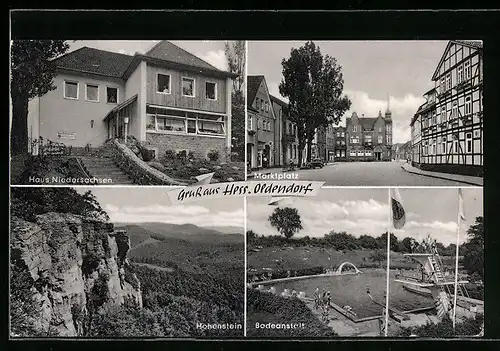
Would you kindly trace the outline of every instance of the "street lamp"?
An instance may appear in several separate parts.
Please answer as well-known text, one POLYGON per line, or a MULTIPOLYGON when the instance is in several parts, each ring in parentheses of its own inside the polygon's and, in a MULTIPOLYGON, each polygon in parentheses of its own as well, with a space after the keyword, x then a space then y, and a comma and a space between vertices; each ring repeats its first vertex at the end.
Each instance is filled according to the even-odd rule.
POLYGON ((124 134, 125 144, 127 143, 127 129, 129 121, 129 117, 125 116, 127 117, 124 117, 125 130, 124 134))

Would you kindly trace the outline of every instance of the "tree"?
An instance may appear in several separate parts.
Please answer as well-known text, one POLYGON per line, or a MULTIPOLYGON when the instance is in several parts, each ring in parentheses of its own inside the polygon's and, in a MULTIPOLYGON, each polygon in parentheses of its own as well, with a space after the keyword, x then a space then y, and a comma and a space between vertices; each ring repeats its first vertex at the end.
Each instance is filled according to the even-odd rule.
POLYGON ((28 106, 29 100, 35 97, 39 97, 57 88, 51 83, 56 74, 55 69, 55 65, 51 59, 63 54, 69 49, 69 45, 63 40, 14 40, 11 46, 11 89, 12 111, 11 149, 13 155, 28 152, 28 133, 27 128, 28 106))
POLYGON ((289 98, 289 119, 297 125, 299 148, 299 167, 302 160, 302 151, 307 143, 307 160, 310 161, 312 141, 318 128, 323 128, 333 124, 337 125, 345 112, 350 108, 351 102, 347 96, 342 96, 343 88, 343 76, 341 71, 342 67, 338 65, 336 59, 328 55, 323 56, 318 46, 310 41, 298 49, 292 48, 289 59, 282 59, 283 73, 283 78, 279 86, 280 95, 289 98))
MULTIPOLYGON (((391 232, 390 239, 390 249, 391 251, 398 252, 399 246, 399 242, 396 236, 392 233, 391 232)), ((386 248, 387 246, 387 232, 386 232, 376 239, 379 244, 380 249, 381 248, 386 248)))
POLYGON ((484 220, 482 216, 480 217, 476 217, 475 224, 470 226, 467 232, 468 236, 468 240, 463 246, 463 265, 469 274, 476 273, 484 280, 484 220))
POLYGON ((414 238, 406 237, 401 241, 402 246, 402 250, 403 248, 404 252, 411 253, 416 249, 416 247, 418 244, 414 238))
POLYGON ((358 240, 359 245, 363 248, 368 249, 376 249, 379 247, 375 238, 369 235, 361 235, 358 240))
POLYGON ((253 230, 249 230, 246 232, 247 236, 248 239, 252 239, 256 238, 256 234, 253 230))
POLYGON ((280 234, 286 237, 286 238, 290 238, 296 233, 300 230, 303 229, 300 216, 297 209, 288 207, 282 208, 277 207, 274 211, 269 217, 270 224, 278 230, 280 234))
POLYGON ((245 157, 245 135, 246 129, 245 120, 244 85, 246 57, 245 41, 232 41, 225 43, 225 54, 229 69, 229 71, 238 75, 233 81, 232 104, 231 134, 232 138, 231 146, 232 151, 237 153, 239 161, 243 161, 245 157))
POLYGON ((387 254, 382 250, 376 250, 370 255, 370 259, 375 262, 380 266, 382 261, 384 261, 387 257, 386 258, 387 254))

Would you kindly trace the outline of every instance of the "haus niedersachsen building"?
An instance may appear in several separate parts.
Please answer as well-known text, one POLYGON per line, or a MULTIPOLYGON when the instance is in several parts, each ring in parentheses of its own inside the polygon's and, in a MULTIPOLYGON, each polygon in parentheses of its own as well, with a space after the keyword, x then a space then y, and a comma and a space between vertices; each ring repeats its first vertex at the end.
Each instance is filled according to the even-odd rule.
POLYGON ((144 54, 128 55, 85 47, 75 50, 55 59, 57 76, 52 80, 56 89, 29 102, 28 133, 32 140, 42 138, 77 148, 102 146, 107 140, 124 137, 128 133, 144 144, 148 148, 155 151, 156 157, 163 157, 166 150, 193 152, 196 156, 205 157, 212 149, 224 154, 231 147, 231 99, 232 81, 237 75, 220 70, 181 48, 167 41, 161 41, 144 54))
POLYGON ((434 87, 424 94, 426 102, 420 106, 411 121, 411 156, 413 165, 424 170, 471 175, 482 176, 483 172, 483 56, 482 42, 470 41, 450 41, 447 46, 432 77, 434 87))

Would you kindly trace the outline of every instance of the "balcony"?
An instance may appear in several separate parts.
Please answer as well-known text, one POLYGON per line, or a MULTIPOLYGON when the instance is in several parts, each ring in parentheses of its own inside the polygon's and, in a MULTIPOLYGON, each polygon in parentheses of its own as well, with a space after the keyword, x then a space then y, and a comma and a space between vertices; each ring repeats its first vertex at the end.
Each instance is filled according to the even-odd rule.
POLYGON ((439 91, 437 96, 439 99, 443 99, 452 94, 451 89, 447 89, 445 90, 441 90, 439 91))
POLYGON ((457 84, 454 88, 457 92, 459 92, 471 87, 472 85, 471 80, 465 80, 457 84))

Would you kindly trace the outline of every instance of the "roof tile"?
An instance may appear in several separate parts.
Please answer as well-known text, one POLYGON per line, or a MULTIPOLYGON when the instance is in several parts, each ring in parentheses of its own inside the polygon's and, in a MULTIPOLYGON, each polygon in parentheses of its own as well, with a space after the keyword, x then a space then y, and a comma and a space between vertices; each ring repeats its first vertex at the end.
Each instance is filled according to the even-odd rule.
POLYGON ((133 58, 133 56, 86 47, 83 47, 79 49, 68 53, 54 60, 55 64, 59 68, 91 73, 111 77, 118 78, 122 77, 133 58))

